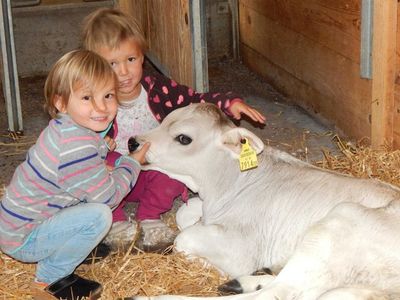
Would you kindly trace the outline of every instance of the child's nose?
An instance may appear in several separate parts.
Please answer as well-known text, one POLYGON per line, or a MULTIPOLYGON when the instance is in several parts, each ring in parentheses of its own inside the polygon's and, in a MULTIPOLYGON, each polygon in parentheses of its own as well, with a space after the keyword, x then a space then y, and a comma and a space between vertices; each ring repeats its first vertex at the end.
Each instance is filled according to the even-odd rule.
POLYGON ((96 101, 95 104, 95 110, 98 111, 106 111, 107 107, 106 103, 104 102, 106 101, 100 100, 98 101, 96 101))
POLYGON ((129 72, 128 71, 127 67, 125 63, 124 63, 120 64, 120 66, 119 71, 120 75, 125 75, 129 72))

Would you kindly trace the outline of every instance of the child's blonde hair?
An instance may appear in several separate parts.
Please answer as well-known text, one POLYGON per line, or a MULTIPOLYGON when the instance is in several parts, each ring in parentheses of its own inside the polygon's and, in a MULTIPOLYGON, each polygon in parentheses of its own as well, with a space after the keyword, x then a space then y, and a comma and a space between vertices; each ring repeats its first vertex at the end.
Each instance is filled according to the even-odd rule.
POLYGON ((112 81, 117 88, 118 80, 112 68, 106 60, 94 52, 87 50, 74 50, 63 55, 52 67, 47 77, 44 88, 45 101, 45 108, 52 118, 56 117, 59 111, 56 107, 56 96, 61 96, 62 106, 67 106, 71 94, 78 84, 86 84, 94 89, 105 86, 105 85, 112 81))
POLYGON ((147 51, 147 44, 143 34, 139 26, 132 17, 117 9, 109 8, 100 8, 87 16, 83 22, 82 37, 83 47, 89 50, 96 51, 102 47, 107 47, 111 49, 117 49, 121 43, 127 39, 132 38, 137 42, 143 54, 147 51))

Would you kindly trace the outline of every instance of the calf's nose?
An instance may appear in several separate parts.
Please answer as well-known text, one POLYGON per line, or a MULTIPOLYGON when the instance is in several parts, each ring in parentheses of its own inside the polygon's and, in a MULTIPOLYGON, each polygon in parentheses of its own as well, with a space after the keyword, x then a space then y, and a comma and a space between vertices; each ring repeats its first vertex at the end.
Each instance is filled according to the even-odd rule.
POLYGON ((136 140, 134 137, 130 137, 132 138, 129 138, 128 143, 128 148, 129 152, 134 152, 140 145, 136 140))

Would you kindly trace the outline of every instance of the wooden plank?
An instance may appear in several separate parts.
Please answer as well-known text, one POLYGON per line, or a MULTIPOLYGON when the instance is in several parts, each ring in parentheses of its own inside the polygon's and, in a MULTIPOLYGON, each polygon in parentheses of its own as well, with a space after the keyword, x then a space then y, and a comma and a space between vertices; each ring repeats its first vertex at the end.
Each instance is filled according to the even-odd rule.
POLYGON ((149 47, 148 56, 153 62, 163 73, 180 83, 190 86, 194 85, 192 50, 192 40, 189 19, 189 0, 184 0, 119 0, 119 7, 134 17, 141 25, 146 37, 149 47))
POLYGON ((140 26, 146 38, 147 38, 148 34, 148 22, 147 17, 148 13, 147 6, 147 1, 139 0, 119 0, 117 4, 117 8, 118 7, 124 12, 132 16, 135 20, 140 26))
MULTIPOLYGON (((307 37, 312 40, 356 62, 359 62, 360 52, 360 15, 361 0, 310 0, 306 1, 302 0, 240 0, 241 7, 245 7, 254 10, 266 17, 271 21, 307 37)), ((253 20, 246 20, 248 24, 253 20)))
POLYGON ((373 59, 373 70, 371 108, 371 118, 372 122, 371 133, 371 146, 377 148, 385 144, 392 148, 393 144, 393 122, 394 100, 396 57, 396 44, 397 22, 397 0, 374 0, 373 59))
MULTIPOLYGON (((240 11, 240 30, 241 42, 253 51, 258 53, 260 57, 269 62, 268 69, 262 70, 257 66, 259 60, 253 63, 253 68, 265 74, 269 72, 279 72, 282 77, 276 76, 275 84, 282 87, 281 91, 294 97, 297 103, 302 106, 324 116, 334 122, 338 128, 343 129, 350 137, 359 138, 370 135, 369 117, 371 110, 370 105, 365 103, 366 99, 370 99, 370 93, 371 85, 370 81, 359 78, 359 64, 353 60, 346 57, 320 43, 315 39, 311 39, 304 35, 269 18, 255 10, 241 4, 240 11), (300 88, 303 94, 297 95, 300 88), (293 82, 292 86, 286 82, 293 82), (315 98, 316 94, 320 95, 315 98)), ((352 41, 359 47, 358 40, 352 41)))
POLYGON ((151 52, 155 54, 159 61, 166 69, 170 77, 181 83, 189 86, 193 86, 193 69, 191 35, 189 20, 189 4, 188 0, 169 0, 165 1, 155 0, 148 0, 149 22, 149 43, 151 52))
POLYGON ((396 37, 397 35, 396 42, 396 57, 395 84, 394 99, 393 122, 393 149, 400 149, 400 21, 399 23, 400 17, 400 3, 397 6, 397 30, 396 37))
MULTIPOLYGON (((400 149, 400 85, 396 84, 395 86, 394 97, 395 106, 393 112, 393 149, 400 149)), ((399 75, 397 75, 397 78, 399 78, 399 75)))
POLYGON ((252 49, 241 43, 241 53, 243 62, 254 71, 262 76, 278 90, 288 97, 288 100, 295 100, 295 104, 302 107, 321 122, 335 128, 338 133, 344 136, 357 137, 363 137, 368 135, 370 131, 370 127, 364 115, 360 114, 354 116, 353 111, 342 108, 353 100, 348 96, 339 102, 335 99, 323 94, 318 90, 312 87, 303 81, 267 59, 252 49))

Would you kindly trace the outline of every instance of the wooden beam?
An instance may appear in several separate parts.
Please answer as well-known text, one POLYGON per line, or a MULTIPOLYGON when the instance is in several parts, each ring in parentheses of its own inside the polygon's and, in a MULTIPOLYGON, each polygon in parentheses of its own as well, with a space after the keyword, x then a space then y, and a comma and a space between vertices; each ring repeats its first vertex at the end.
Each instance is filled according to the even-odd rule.
POLYGON ((396 55, 396 41, 397 19, 397 0, 374 0, 374 7, 373 28, 372 73, 371 134, 371 147, 378 148, 383 145, 393 146, 393 120, 394 102, 396 55))
MULTIPOLYGON (((396 42, 397 46, 396 55, 396 73, 394 99, 395 107, 393 113, 394 117, 393 126, 393 149, 400 149, 400 26, 399 21, 397 23, 397 35, 396 42)), ((397 21, 400 20, 400 4, 398 4, 397 11, 397 21)))

